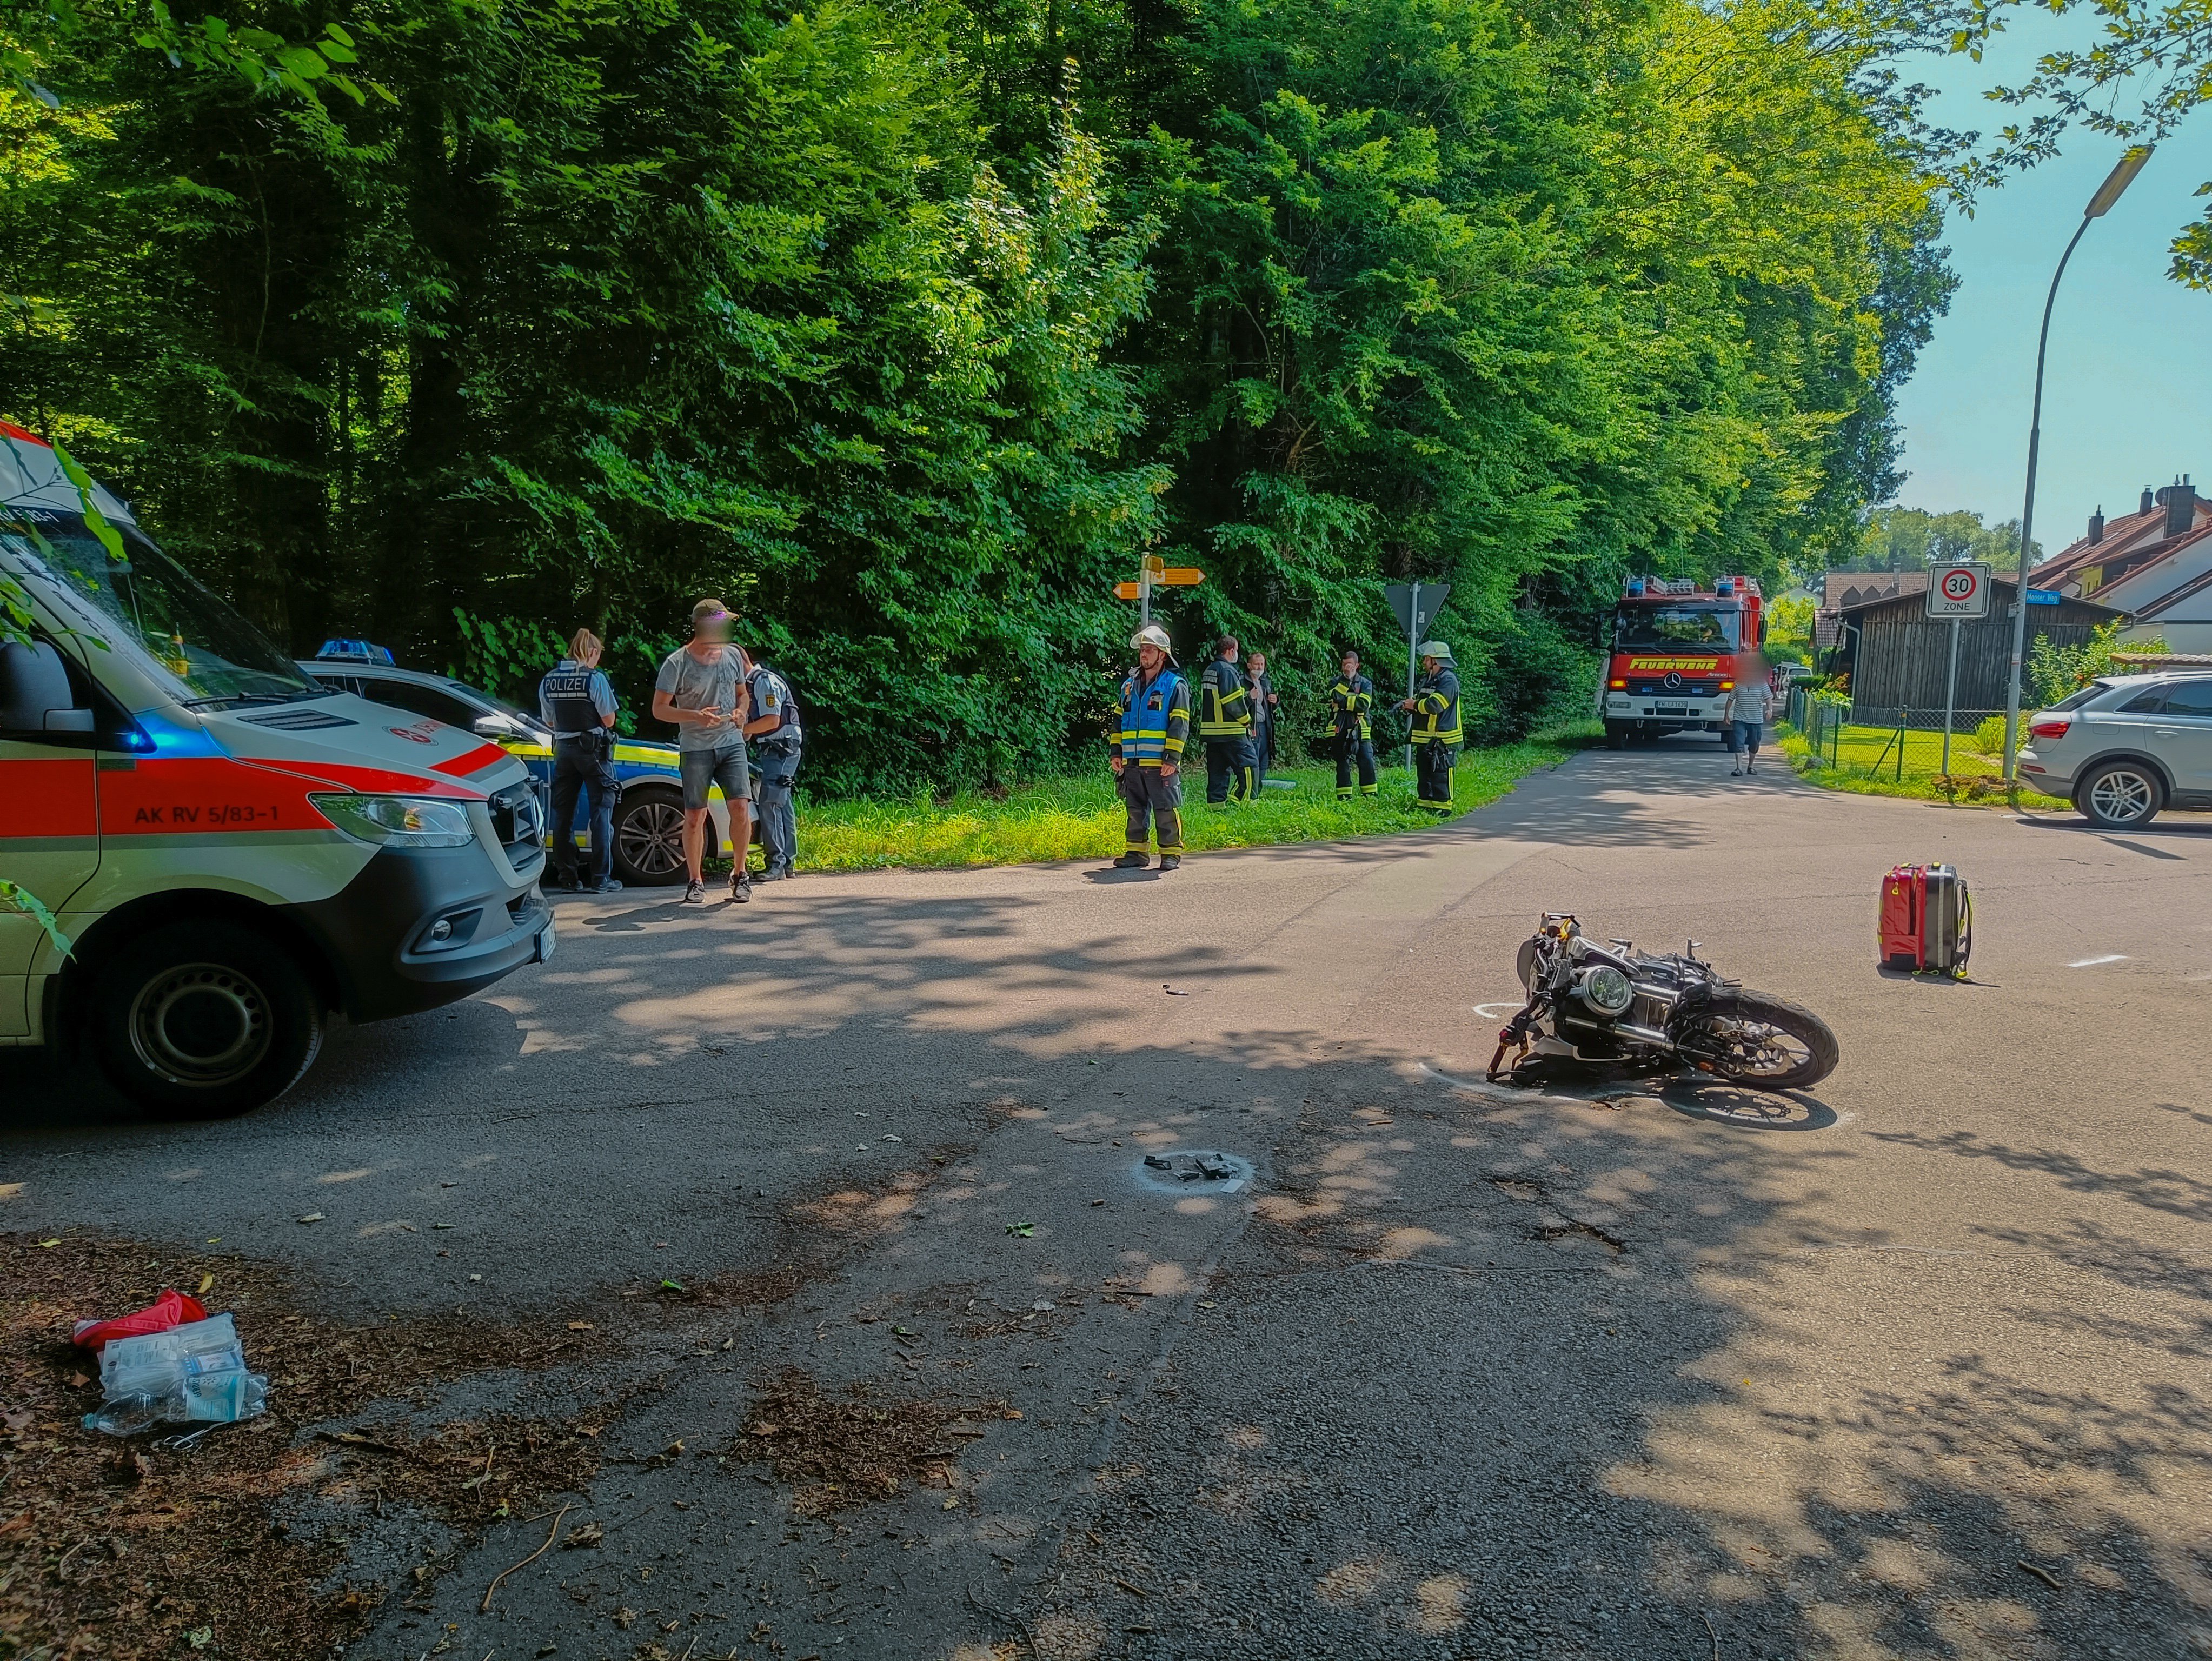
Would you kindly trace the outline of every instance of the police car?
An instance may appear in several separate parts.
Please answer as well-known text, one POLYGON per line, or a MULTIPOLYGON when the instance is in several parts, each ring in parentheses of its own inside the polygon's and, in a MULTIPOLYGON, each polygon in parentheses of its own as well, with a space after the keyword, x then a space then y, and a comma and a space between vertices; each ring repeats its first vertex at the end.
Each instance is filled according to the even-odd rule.
POLYGON ((9 623, 0 633, 0 1046, 54 1045, 97 1062, 118 1087, 158 1116, 195 1117, 245 1111, 282 1092, 312 1064, 330 1011, 359 1022, 406 1015, 465 997, 553 952, 556 922, 538 888, 545 856, 538 805, 524 763, 471 732, 326 687, 145 538, 125 503, 94 484, 80 494, 48 444, 0 423, 0 578, 9 623))
MULTIPOLYGON (((356 640, 333 640, 299 666, 331 690, 348 691, 386 707, 435 720, 499 745, 528 767, 549 824, 553 734, 537 714, 455 678, 398 667, 387 648, 356 640)), ((682 794, 678 749, 670 744, 619 737, 611 759, 622 792, 614 812, 614 873, 628 885, 660 885, 682 881, 685 873, 681 843, 682 794)), ((730 828, 726 803, 718 786, 710 794, 708 859, 729 847, 730 828)), ((574 833, 580 847, 587 843, 587 820, 580 801, 574 833)))

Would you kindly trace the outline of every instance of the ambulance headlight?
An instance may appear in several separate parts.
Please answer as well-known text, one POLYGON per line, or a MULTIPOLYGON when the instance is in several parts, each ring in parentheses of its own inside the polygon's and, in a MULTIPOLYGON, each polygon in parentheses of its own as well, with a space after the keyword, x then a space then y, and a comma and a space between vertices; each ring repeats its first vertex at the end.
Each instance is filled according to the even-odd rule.
POLYGON ((465 805, 446 800, 416 797, 346 794, 311 795, 311 803, 339 830, 363 842, 387 847, 419 849, 464 847, 474 842, 476 834, 465 805))

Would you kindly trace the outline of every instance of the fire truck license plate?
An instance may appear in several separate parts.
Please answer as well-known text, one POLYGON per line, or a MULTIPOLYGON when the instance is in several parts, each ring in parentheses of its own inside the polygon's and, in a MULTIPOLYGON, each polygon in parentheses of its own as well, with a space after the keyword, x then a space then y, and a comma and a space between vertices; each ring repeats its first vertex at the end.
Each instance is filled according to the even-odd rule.
POLYGON ((1663 715, 1677 715, 1688 714, 1686 703, 1659 703, 1655 706, 1655 713, 1663 715))

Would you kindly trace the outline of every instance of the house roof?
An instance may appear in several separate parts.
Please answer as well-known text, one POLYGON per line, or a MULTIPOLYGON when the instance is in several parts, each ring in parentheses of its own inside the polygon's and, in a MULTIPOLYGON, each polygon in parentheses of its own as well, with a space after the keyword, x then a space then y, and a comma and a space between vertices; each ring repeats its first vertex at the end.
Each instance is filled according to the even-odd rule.
POLYGON ((2033 569, 2030 581, 2035 587, 2057 587, 2065 579, 2088 567, 2122 559, 2151 532, 2162 538, 2166 508, 2156 504, 2149 510, 2116 517, 2106 523, 2103 536, 2093 544, 2085 534, 2033 569))
MULTIPOLYGON (((1924 584, 1909 591, 1875 595, 1839 609, 1838 618, 1853 618, 1875 608, 1921 599, 1924 584)), ((2062 604, 2066 606, 2101 613, 2109 618, 2129 615, 2121 610, 2075 596, 2067 596, 2062 604)), ((2002 598, 2017 591, 2017 578, 1993 577, 1991 585, 2002 598)), ((1997 608, 1992 607, 1992 615, 1996 615, 1997 608)), ((2007 598, 2004 603, 2008 605, 2012 602, 2007 598)))
POLYGON ((1871 599, 1893 596, 1899 593, 1921 592, 1929 581, 1926 570, 1861 572, 1832 571, 1826 573, 1820 609, 1832 612, 1871 599))
MULTIPOLYGON (((2104 593, 2123 583, 2149 580, 2155 584, 2161 567, 2170 565, 2181 552, 2212 539, 2212 519, 2208 519, 2186 532, 2145 544, 2130 553, 2117 571, 2108 565, 2103 577, 2093 592, 2104 593)), ((2177 587, 2187 586, 2193 579, 2175 576, 2166 579, 2177 587)), ((2148 605, 2165 595, 2154 593, 2154 601, 2142 602, 2148 605)))
MULTIPOLYGON (((2095 569, 2099 575, 2094 592, 2103 592, 2122 581, 2142 580, 2186 549, 2200 545, 2212 531, 2212 502, 2200 497, 2194 502, 2191 527, 2173 536, 2166 534, 2166 508, 2163 504, 2108 522, 2104 536, 2093 544, 2084 536, 2033 570, 2030 579, 2036 587, 2078 591, 2084 574, 2095 569)), ((2126 608, 2138 613, 2166 596, 2154 593, 2151 599, 2126 608)), ((2190 579, 2176 575, 2174 587, 2190 587, 2190 579)))
MULTIPOLYGON (((2159 618, 2182 602, 2212 590, 2212 569, 2140 606, 2133 613, 2136 621, 2145 622, 2159 618)), ((2200 539, 2206 533, 2200 532, 2192 540, 2200 539)))

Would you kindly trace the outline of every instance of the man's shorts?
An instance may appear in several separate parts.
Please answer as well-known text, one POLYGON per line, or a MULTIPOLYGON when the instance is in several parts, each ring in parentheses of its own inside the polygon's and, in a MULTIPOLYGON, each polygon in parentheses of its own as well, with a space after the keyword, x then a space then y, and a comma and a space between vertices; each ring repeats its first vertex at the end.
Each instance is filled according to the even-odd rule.
POLYGON ((683 750, 679 753, 684 810, 700 812, 708 808, 711 787, 719 783, 726 800, 732 802, 750 800, 750 782, 745 747, 740 739, 711 749, 683 750))

